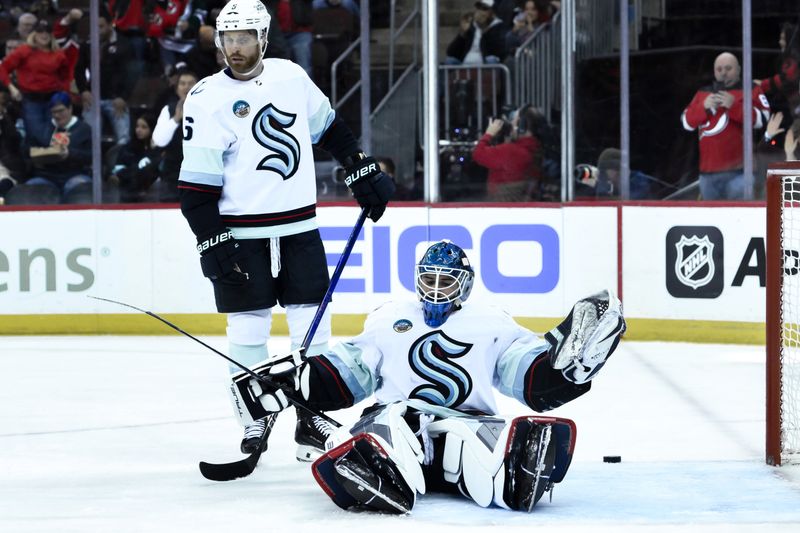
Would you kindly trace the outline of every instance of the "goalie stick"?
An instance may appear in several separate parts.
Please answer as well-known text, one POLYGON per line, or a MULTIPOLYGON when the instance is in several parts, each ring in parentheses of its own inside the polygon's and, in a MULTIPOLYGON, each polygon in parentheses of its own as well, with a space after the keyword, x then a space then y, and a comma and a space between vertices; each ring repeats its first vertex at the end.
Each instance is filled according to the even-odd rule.
MULTIPOLYGON (((275 413, 267 417, 265 431, 258 443, 255 451, 243 459, 227 463, 218 464, 201 461, 198 465, 202 475, 209 480, 218 481, 228 481, 247 476, 252 473, 257 465, 261 455, 266 449, 271 430, 279 413, 275 413)), ((333 274, 327 291, 316 312, 302 343, 301 348, 305 351, 310 345, 325 310, 332 297, 333 292, 367 216, 367 208, 362 208, 360 215, 350 235, 333 274)), ((118 304, 145 313, 191 339, 245 371, 258 381, 271 385, 268 379, 257 374, 251 370, 157 314, 126 303, 105 298, 88 296, 93 299, 118 304)), ((336 427, 341 427, 340 423, 324 414, 308 407, 302 400, 287 394, 291 403, 313 415, 324 419, 336 427)), ((286 359, 286 358, 275 360, 275 364, 286 359)))

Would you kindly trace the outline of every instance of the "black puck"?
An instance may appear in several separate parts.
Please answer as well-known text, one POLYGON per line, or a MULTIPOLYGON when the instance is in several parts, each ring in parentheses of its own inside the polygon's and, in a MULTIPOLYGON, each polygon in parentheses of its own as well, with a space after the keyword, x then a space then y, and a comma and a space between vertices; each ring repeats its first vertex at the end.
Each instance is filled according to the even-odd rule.
POLYGON ((608 463, 620 463, 621 461, 621 456, 603 456, 603 462, 608 463))

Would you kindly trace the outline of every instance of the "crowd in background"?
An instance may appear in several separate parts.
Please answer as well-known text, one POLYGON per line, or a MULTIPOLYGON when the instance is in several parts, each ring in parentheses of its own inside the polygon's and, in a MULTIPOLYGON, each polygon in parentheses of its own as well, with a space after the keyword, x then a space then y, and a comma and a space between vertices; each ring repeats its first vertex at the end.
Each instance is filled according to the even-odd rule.
MULTIPOLYGON (((106 202, 175 202, 178 196, 176 187, 181 157, 182 102, 194 83, 224 67, 224 60, 215 45, 214 19, 226 0, 106 0, 99 13, 100 65, 99 95, 92 93, 88 14, 61 1, 0 2, 0 196, 7 203, 84 203, 92 201, 91 124, 98 114, 101 126, 103 195, 106 202)), ((459 153, 453 166, 442 165, 443 181, 450 172, 472 172, 482 183, 477 198, 497 201, 560 200, 560 132, 544 118, 543 111, 524 104, 516 109, 498 101, 504 111, 497 116, 485 116, 485 133, 475 135, 465 162, 459 153)), ((273 17, 266 56, 289 59, 299 64, 326 93, 330 94, 330 65, 358 34, 358 0, 263 0, 273 17)), ((547 0, 466 0, 456 36, 447 46, 443 64, 464 66, 509 64, 514 54, 537 30, 547 28, 560 9, 560 2, 547 0)), ((754 121, 758 172, 762 174, 768 162, 795 158, 800 134, 798 85, 800 52, 796 25, 785 23, 779 31, 780 60, 773 74, 754 82, 754 104, 764 111, 762 118, 754 121), (769 114, 769 102, 780 101, 780 111, 769 114)), ((683 127, 700 132, 701 172, 727 172, 718 182, 741 174, 741 152, 729 156, 729 160, 708 167, 709 153, 720 154, 702 134, 705 116, 741 107, 741 76, 718 92, 714 82, 687 116, 694 117, 683 127)), ((620 196, 618 147, 598 147, 597 158, 576 170, 576 197, 614 199, 620 196)), ((663 182, 634 169, 631 174, 630 198, 653 198, 652 186, 663 182)), ((399 180, 399 200, 422 200, 421 168, 418 164, 412 176, 399 180)), ((722 187, 714 198, 731 199, 739 197, 722 187)), ((708 186, 702 195, 712 198, 708 186)), ((389 157, 383 163, 395 167, 389 157)))
MULTIPOLYGON (((43 0, 0 5, 0 184, 0 197, 8 204, 88 203, 92 201, 92 174, 91 127, 96 113, 101 117, 103 200, 109 202, 173 202, 177 200, 177 182, 181 159, 181 127, 183 101, 195 82, 224 68, 224 60, 215 45, 215 19, 225 0, 109 0, 101 3, 98 26, 100 45, 99 95, 92 94, 91 50, 89 40, 89 15, 80 8, 59 8, 57 2, 43 0)), ((323 22, 348 20, 347 31, 357 32, 358 3, 353 0, 264 0, 272 18, 266 56, 293 60, 313 76, 316 67, 322 72, 329 69, 333 54, 316 66, 312 60, 312 33, 317 25, 327 32, 336 31, 323 22)), ((354 34, 345 36, 351 42, 354 34)))

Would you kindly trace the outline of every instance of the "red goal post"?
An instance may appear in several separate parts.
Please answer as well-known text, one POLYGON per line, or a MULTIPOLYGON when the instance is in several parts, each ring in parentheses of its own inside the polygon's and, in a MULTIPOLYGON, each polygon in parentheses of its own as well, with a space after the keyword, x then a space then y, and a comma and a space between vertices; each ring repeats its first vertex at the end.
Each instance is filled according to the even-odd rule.
POLYGON ((767 220, 766 239, 766 463, 773 465, 800 462, 800 273, 800 169, 800 161, 773 164, 769 166, 766 179, 767 220))

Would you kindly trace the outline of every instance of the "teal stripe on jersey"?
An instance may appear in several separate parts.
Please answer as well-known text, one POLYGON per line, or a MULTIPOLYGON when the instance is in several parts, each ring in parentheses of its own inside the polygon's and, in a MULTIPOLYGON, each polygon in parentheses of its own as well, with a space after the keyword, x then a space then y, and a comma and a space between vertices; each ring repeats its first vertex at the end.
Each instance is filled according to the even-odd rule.
POLYGON ((331 108, 328 100, 324 100, 313 116, 310 116, 308 121, 312 144, 317 144, 324 133, 333 121, 336 115, 335 111, 331 108))
POLYGON ((537 356, 547 350, 548 345, 544 340, 534 344, 529 342, 521 343, 515 342, 498 358, 496 369, 496 388, 503 394, 516 399, 525 404, 524 392, 525 388, 524 378, 528 369, 537 356))
POLYGON ((183 169, 181 169, 179 176, 179 180, 185 182, 212 186, 217 187, 221 187, 223 183, 221 174, 212 174, 190 171, 183 169))
POLYGON ((375 380, 369 368, 363 360, 361 349, 351 343, 341 342, 334 346, 328 354, 326 354, 326 358, 335 366, 354 398, 354 403, 357 403, 375 392, 376 385, 375 380))
POLYGON ((224 172, 223 161, 223 150, 220 149, 192 146, 183 145, 183 161, 180 170, 185 171, 222 176, 224 172))

